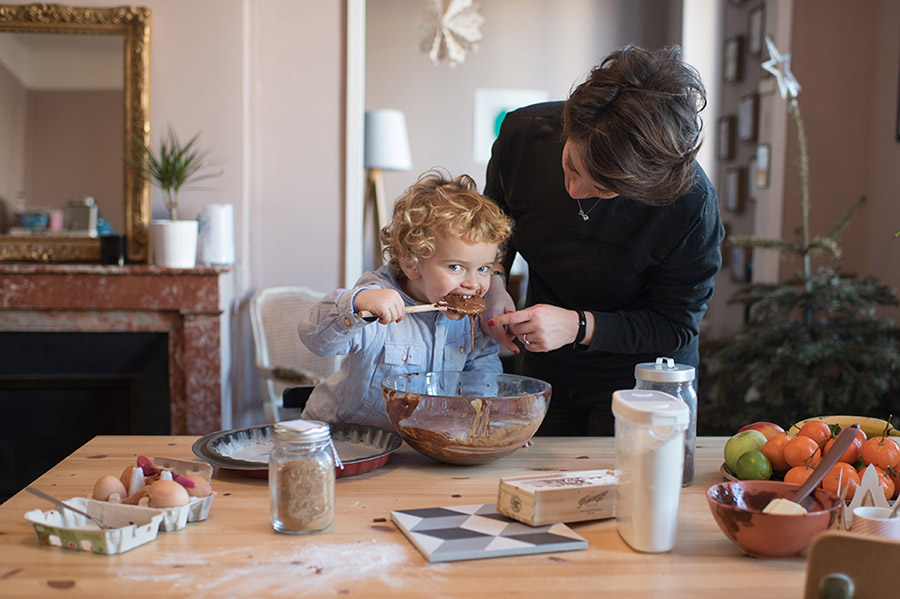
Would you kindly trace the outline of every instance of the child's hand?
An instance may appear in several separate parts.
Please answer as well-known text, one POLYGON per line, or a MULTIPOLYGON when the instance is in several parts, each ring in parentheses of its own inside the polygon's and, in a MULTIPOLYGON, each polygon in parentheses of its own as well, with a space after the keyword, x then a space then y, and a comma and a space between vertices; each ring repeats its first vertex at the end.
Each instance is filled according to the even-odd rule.
POLYGON ((367 311, 378 317, 378 322, 385 324, 401 321, 405 315, 404 303, 399 293, 392 289, 365 289, 356 294, 354 298, 354 312, 367 311))

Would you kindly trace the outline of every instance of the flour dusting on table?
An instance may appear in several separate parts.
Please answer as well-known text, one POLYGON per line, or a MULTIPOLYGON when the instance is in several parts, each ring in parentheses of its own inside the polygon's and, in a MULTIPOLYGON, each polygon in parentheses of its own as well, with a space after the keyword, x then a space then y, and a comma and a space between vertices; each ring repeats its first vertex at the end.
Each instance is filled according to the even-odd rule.
POLYGON ((400 567, 413 566, 424 576, 430 576, 440 571, 430 566, 420 567, 410 557, 409 547, 401 544, 369 541, 341 544, 305 542, 298 538, 296 547, 286 550, 268 552, 264 549, 248 548, 206 553, 167 553, 146 566, 135 564, 116 572, 119 578, 167 583, 176 590, 194 589, 205 591, 220 591, 231 597, 244 596, 294 597, 309 595, 335 594, 352 580, 373 579, 395 587, 401 585, 395 572, 400 567), (211 574, 210 567, 215 567, 215 574, 211 574))

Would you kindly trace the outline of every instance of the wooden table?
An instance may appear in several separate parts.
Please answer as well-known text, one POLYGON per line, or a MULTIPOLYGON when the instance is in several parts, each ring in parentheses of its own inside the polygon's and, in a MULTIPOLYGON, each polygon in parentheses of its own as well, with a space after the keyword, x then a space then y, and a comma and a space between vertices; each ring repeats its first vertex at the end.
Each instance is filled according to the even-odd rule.
MULTIPOLYGON (((705 490, 718 481, 724 438, 698 438, 695 485, 682 491, 676 548, 669 554, 636 554, 618 536, 614 520, 572 524, 572 528, 588 540, 588 550, 429 565, 390 521, 391 510, 496 502, 499 477, 544 471, 613 468, 614 442, 613 438, 537 438, 534 445, 496 462, 482 466, 458 467, 436 463, 403 446, 386 466, 366 474, 337 480, 335 524, 324 534, 300 537, 277 534, 271 529, 266 481, 219 470, 212 481, 217 494, 208 520, 175 532, 161 532, 155 541, 119 555, 105 556, 39 545, 23 514, 33 508, 50 509, 50 505, 23 491, 0 506, 0 597, 123 597, 129 599, 183 597, 322 597, 341 594, 352 597, 584 597, 797 598, 804 593, 806 558, 768 560, 745 557, 717 527, 706 504, 705 490)), ((97 436, 33 483, 35 487, 60 498, 89 495, 96 479, 103 474, 117 475, 140 454, 192 459, 192 436, 97 436)))

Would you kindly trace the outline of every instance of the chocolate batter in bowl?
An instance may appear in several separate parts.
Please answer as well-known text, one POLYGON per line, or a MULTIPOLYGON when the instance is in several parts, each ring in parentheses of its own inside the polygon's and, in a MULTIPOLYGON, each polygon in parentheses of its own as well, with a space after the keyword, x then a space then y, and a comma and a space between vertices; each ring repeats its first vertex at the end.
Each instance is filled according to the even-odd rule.
POLYGON ((448 372, 415 373, 388 377, 382 382, 382 394, 388 416, 400 436, 417 451, 433 459, 446 463, 470 465, 486 463, 514 452, 533 436, 545 416, 551 393, 551 386, 544 381, 514 374, 475 372, 448 372))

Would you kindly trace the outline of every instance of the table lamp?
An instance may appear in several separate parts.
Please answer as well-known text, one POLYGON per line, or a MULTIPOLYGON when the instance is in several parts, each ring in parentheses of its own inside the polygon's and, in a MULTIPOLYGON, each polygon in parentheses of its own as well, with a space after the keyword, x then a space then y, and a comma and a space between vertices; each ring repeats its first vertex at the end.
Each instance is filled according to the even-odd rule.
POLYGON ((375 222, 375 252, 374 261, 376 266, 382 265, 381 245, 379 235, 380 230, 389 220, 388 208, 384 194, 383 171, 387 170, 398 171, 409 171, 412 167, 411 157, 404 112, 393 109, 366 111, 364 134, 364 163, 367 170, 367 182, 364 215, 368 213, 368 207, 370 203, 374 204, 373 211, 375 222))

